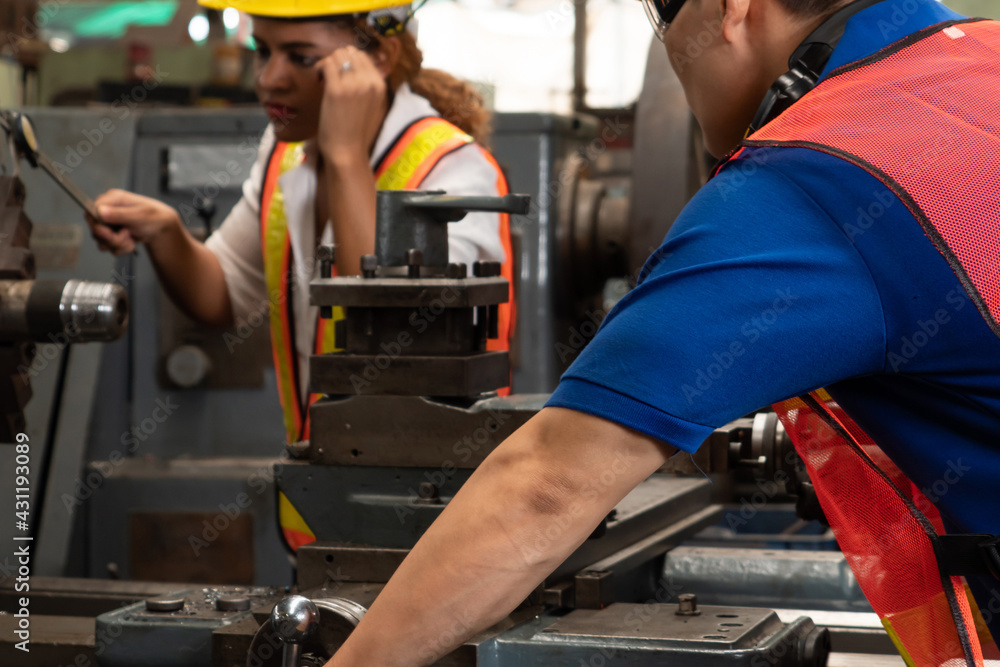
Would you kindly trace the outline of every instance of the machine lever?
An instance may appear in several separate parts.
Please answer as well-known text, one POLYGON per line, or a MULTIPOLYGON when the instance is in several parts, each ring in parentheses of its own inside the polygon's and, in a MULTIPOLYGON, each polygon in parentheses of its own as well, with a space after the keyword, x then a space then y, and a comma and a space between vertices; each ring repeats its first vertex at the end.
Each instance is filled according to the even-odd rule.
POLYGON ((412 208, 431 209, 434 217, 441 221, 454 222, 462 219, 470 212, 500 212, 512 214, 527 214, 530 206, 530 196, 514 194, 510 194, 499 197, 481 196, 463 196, 428 194, 416 194, 407 198, 405 206, 412 208))
MULTIPOLYGON (((104 224, 93 199, 82 190, 76 183, 64 176, 61 169, 46 155, 38 149, 37 137, 30 119, 25 115, 8 111, 0 111, 0 127, 13 136, 16 149, 19 154, 24 157, 33 168, 39 167, 44 171, 75 201, 95 220, 104 224)), ((121 227, 113 224, 110 228, 117 232, 121 227)))
POLYGON ((272 610, 271 621, 274 630, 284 645, 282 660, 282 667, 299 667, 303 640, 315 631, 319 623, 319 608, 310 600, 302 596, 290 596, 279 601, 272 610))

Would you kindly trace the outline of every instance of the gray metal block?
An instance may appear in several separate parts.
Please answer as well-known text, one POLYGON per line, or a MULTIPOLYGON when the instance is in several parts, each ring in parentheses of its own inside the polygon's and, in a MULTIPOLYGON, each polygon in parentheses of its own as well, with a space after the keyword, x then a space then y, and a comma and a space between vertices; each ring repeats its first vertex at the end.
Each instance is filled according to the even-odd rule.
POLYGON ((495 115, 492 150, 507 174, 511 191, 531 196, 531 207, 527 216, 511 216, 511 231, 516 237, 518 281, 515 292, 518 300, 518 325, 511 355, 516 361, 513 371, 514 391, 536 393, 553 391, 564 366, 555 353, 556 344, 569 328, 569 323, 560 321, 558 300, 553 278, 560 270, 556 256, 559 245, 557 230, 561 204, 560 197, 566 187, 564 168, 569 155, 597 136, 599 129, 594 118, 529 113, 508 113, 495 115))
POLYGON ((860 588, 842 552, 694 547, 680 547, 670 552, 664 564, 663 578, 699 592, 700 599, 711 604, 729 603, 752 606, 805 608, 834 611, 870 611, 871 607, 860 588))
POLYGON ((252 603, 273 598, 273 590, 265 588, 252 589, 226 587, 190 589, 151 599, 103 614, 96 619, 96 633, 111 638, 97 662, 102 667, 133 667, 138 664, 147 667, 212 667, 213 630, 253 618, 251 610, 219 611, 217 602, 220 597, 239 593, 252 603), (155 601, 165 601, 169 598, 183 601, 183 606, 175 610, 156 610, 155 601))
POLYGON ((673 667, 821 667, 826 665, 829 652, 828 636, 805 617, 786 625, 770 610, 728 607, 702 607, 698 616, 678 616, 673 605, 619 604, 600 610, 576 610, 559 618, 544 616, 498 637, 490 651, 479 651, 481 667, 577 667, 584 665, 647 667, 666 665, 673 667))
POLYGON ((413 279, 388 277, 382 278, 342 277, 344 278, 318 279, 310 284, 310 304, 315 305, 332 305, 344 307, 385 308, 405 308, 414 309, 433 306, 437 308, 467 308, 508 302, 508 282, 503 278, 472 278, 460 279, 438 278, 422 278, 417 283, 413 279))
POLYGON ((453 468, 472 469, 479 465, 494 448, 541 410, 548 398, 546 394, 520 394, 481 400, 468 407, 420 396, 357 396, 322 400, 312 405, 310 415, 314 429, 307 459, 314 463, 330 465, 416 467, 444 469, 453 468), (405 446, 401 446, 400 437, 405 437, 405 446))
POLYGON ((319 540, 351 543, 390 548, 411 548, 444 508, 446 504, 471 474, 471 470, 374 467, 341 467, 313 465, 298 462, 283 465, 275 481, 319 540), (421 484, 434 483, 440 496, 437 502, 424 502, 419 495, 421 484))
POLYGON ((136 514, 204 513, 206 517, 191 533, 181 536, 168 547, 186 562, 201 563, 222 548, 238 521, 250 520, 252 535, 241 557, 250 561, 255 583, 263 585, 285 585, 291 582, 291 569, 279 530, 274 482, 275 468, 285 464, 283 460, 241 458, 162 461, 133 459, 96 463, 82 480, 81 487, 86 492, 90 543, 90 576, 106 577, 112 563, 122 578, 131 578, 135 541, 130 533, 131 521, 136 514))
POLYGON ((482 352, 456 356, 419 356, 413 355, 390 357, 386 354, 370 355, 339 353, 311 356, 310 361, 310 386, 313 391, 331 394, 437 396, 471 397, 506 386, 509 376, 509 359, 506 352, 482 352))

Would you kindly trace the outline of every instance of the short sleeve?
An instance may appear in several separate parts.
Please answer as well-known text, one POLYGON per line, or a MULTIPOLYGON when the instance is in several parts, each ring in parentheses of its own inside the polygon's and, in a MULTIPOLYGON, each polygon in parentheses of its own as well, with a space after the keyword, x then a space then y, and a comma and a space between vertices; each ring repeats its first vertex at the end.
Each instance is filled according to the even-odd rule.
MULTIPOLYGON (((423 190, 443 190, 453 195, 498 196, 499 192, 497 185, 499 176, 495 167, 483 154, 483 149, 477 144, 469 144, 442 158, 429 173, 421 185, 423 190)), ((486 260, 503 262, 506 258, 499 232, 500 216, 495 213, 470 213, 463 220, 449 224, 449 262, 472 264, 476 261, 486 260)))
POLYGON ((767 405, 851 377, 879 371, 884 367, 885 329, 879 293, 866 264, 838 224, 807 193, 773 167, 755 166, 751 177, 737 169, 727 169, 703 188, 682 212, 661 247, 647 260, 636 287, 608 314, 595 337, 567 371, 548 405, 573 409, 615 421, 687 451, 695 451, 713 429, 767 405))
POLYGON ((235 320, 246 318, 251 312, 264 313, 267 308, 267 293, 260 239, 260 202, 262 185, 271 151, 275 142, 273 128, 268 126, 257 150, 257 158, 242 188, 242 196, 222 224, 206 241, 206 245, 217 257, 223 270, 235 320))

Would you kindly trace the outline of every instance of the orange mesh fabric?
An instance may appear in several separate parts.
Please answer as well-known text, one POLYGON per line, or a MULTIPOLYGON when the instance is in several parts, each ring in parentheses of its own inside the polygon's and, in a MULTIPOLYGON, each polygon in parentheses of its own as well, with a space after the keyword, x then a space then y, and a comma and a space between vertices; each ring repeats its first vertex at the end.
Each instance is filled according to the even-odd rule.
MULTIPOLYGON (((895 192, 951 266, 993 331, 1000 336, 1000 265, 993 259, 1000 254, 1000 63, 1000 23, 974 20, 945 24, 917 33, 869 58, 838 69, 799 102, 745 141, 743 146, 789 146, 809 148, 837 156, 861 166, 895 192)), ((941 577, 933 545, 943 528, 939 512, 857 425, 834 403, 817 394, 775 406, 805 463, 841 547, 865 593, 908 664, 917 667, 949 667, 984 664, 974 618, 961 577, 941 577)))
POLYGON ((908 665, 915 667, 952 667, 984 664, 961 577, 942 582, 930 537, 935 535, 934 526, 914 505, 911 493, 920 494, 857 425, 834 404, 811 396, 775 405, 775 409, 792 438, 820 498, 824 510, 842 550, 869 602, 880 617, 908 665), (886 475, 876 468, 874 460, 885 466, 886 475), (905 481, 902 489, 893 484, 892 479, 905 481))
POLYGON ((1000 255, 1000 61, 1000 22, 974 21, 931 29, 869 58, 837 70, 799 102, 747 140, 746 145, 794 145, 808 147, 848 159, 869 171, 896 192, 923 226, 925 232, 948 261, 994 332, 1000 335, 1000 265, 992 259, 1000 255))

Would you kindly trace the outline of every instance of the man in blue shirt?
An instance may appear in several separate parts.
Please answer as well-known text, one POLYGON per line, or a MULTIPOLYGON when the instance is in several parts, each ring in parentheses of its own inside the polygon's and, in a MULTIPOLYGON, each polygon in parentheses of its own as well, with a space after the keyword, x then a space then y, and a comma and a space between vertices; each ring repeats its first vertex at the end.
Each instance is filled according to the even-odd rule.
MULTIPOLYGON (((761 407, 824 387, 938 508, 950 532, 1000 534, 1000 440, 1000 340, 959 278, 900 198, 870 172, 834 155, 805 148, 751 146, 703 188, 677 219, 666 240, 647 262, 638 285, 607 317, 598 334, 565 375, 546 408, 489 456, 418 544, 331 665, 412 665, 429 663, 477 631, 501 619, 580 544, 614 505, 677 450, 694 452, 713 429, 761 407), (522 548, 543 538, 552 548, 544 553, 522 548)), ((740 144, 771 84, 788 69, 789 55, 832 13, 851 2, 827 0, 677 0, 664 4, 675 16, 651 15, 713 154, 722 156, 740 144)), ((820 78, 928 28, 962 18, 934 0, 886 0, 854 14, 820 78)), ((1000 581, 969 578, 988 623, 1000 630, 1000 581)), ((911 154, 913 169, 932 168, 949 137, 930 137, 911 154)))

